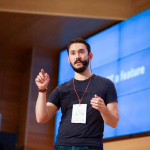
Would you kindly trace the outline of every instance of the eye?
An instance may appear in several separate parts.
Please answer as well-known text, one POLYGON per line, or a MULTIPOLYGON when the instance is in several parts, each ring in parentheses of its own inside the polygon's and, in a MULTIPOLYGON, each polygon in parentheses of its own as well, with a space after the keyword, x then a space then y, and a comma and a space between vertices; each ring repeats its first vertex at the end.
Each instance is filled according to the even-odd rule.
POLYGON ((79 52, 82 54, 85 52, 83 50, 79 52))

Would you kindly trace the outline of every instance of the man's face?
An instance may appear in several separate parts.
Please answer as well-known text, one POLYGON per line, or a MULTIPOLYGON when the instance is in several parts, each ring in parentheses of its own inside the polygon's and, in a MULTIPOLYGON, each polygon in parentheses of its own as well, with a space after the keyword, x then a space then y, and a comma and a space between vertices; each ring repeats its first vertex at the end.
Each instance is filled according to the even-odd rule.
POLYGON ((75 43, 71 44, 71 45, 69 49, 69 54, 68 59, 74 71, 80 73, 85 71, 89 64, 89 56, 88 51, 85 45, 81 43, 75 43))

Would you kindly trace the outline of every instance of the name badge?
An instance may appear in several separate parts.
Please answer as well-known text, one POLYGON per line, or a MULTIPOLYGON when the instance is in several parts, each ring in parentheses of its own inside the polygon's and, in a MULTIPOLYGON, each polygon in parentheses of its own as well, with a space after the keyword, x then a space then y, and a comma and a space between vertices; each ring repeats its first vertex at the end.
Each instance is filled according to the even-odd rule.
POLYGON ((86 124, 86 118, 87 104, 75 104, 73 105, 72 116, 71 123, 81 123, 86 124))

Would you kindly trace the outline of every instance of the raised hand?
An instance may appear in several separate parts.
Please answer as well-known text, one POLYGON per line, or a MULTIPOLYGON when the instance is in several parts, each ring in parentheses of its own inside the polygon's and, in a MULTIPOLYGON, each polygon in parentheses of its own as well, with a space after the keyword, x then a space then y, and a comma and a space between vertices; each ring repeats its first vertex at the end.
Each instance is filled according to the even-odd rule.
POLYGON ((38 89, 46 89, 49 83, 50 79, 48 74, 44 72, 44 69, 41 69, 41 71, 35 80, 36 86, 37 84, 38 89))

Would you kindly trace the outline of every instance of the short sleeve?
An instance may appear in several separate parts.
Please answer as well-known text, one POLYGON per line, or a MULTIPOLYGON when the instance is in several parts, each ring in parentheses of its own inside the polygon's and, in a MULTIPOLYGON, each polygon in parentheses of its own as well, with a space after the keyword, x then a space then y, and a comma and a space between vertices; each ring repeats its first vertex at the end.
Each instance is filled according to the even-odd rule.
POLYGON ((48 100, 48 102, 50 102, 57 106, 59 110, 60 106, 60 98, 58 88, 57 86, 52 92, 49 97, 48 100))
POLYGON ((107 104, 111 102, 118 102, 117 98, 117 94, 116 89, 114 83, 110 80, 108 78, 107 84, 106 97, 106 104, 107 104))

